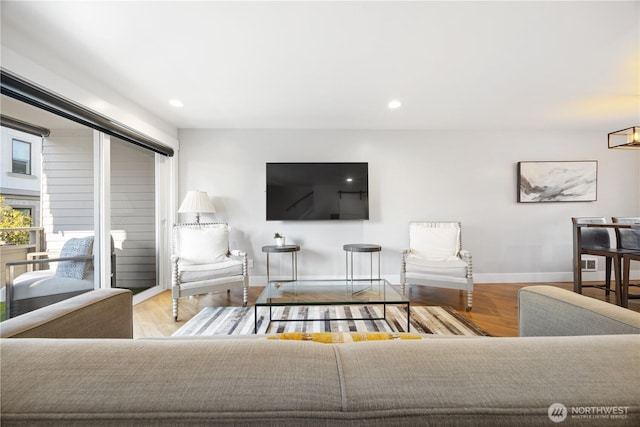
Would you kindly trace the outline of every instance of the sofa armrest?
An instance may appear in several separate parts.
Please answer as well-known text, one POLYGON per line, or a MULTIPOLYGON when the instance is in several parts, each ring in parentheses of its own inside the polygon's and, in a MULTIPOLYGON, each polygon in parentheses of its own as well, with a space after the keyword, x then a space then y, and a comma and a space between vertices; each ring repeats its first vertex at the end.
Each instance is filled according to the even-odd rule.
POLYGON ((85 293, 4 321, 0 325, 0 337, 5 338, 124 338, 131 339, 133 335, 132 291, 125 289, 100 289, 85 293))
POLYGON ((522 288, 519 292, 519 336, 568 336, 622 334, 640 334, 640 313, 635 312, 612 304, 563 289, 551 286, 540 285, 522 288))

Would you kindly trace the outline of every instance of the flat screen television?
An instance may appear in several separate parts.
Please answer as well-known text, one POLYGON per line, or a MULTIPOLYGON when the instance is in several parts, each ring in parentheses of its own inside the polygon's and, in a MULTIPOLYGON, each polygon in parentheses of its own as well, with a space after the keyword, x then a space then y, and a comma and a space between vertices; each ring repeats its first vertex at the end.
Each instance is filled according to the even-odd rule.
POLYGON ((268 221, 275 220, 369 220, 368 179, 368 162, 360 163, 266 163, 266 217, 268 221))

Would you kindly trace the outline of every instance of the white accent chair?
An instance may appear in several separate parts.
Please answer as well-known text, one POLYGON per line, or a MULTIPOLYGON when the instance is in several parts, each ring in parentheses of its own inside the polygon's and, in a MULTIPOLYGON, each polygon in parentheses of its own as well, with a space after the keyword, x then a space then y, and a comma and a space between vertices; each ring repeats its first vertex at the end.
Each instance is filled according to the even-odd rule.
POLYGON ((473 282, 472 263, 472 257, 469 251, 461 249, 461 222, 411 222, 409 228, 409 248, 402 251, 401 274, 401 281, 404 293, 407 284, 412 285, 422 285, 443 288, 456 289, 467 292, 467 302, 466 311, 470 311, 472 307, 473 282))
POLYGON ((171 258, 173 271, 172 278, 173 316, 176 322, 178 318, 178 301, 180 297, 198 295, 233 289, 243 290, 243 305, 247 304, 247 291, 249 282, 248 271, 248 261, 246 252, 229 250, 229 226, 224 223, 192 223, 175 225, 173 229, 173 249, 171 258))

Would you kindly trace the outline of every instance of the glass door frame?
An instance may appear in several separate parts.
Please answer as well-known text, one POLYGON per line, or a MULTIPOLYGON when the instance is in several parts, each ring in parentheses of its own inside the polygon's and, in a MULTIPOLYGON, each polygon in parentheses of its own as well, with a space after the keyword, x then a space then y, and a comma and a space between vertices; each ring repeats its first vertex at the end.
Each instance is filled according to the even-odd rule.
MULTIPOLYGON (((176 155, 169 157, 155 153, 155 205, 156 219, 155 223, 156 249, 156 285, 134 296, 134 305, 163 291, 171 288, 171 266, 169 261, 171 250, 171 234, 172 226, 175 221, 175 200, 176 188, 175 181, 177 160, 176 155)), ((111 136, 95 129, 93 133, 94 143, 94 217, 95 239, 94 259, 95 267, 95 282, 100 284, 101 288, 111 288, 111 259, 110 255, 111 225, 111 136)))

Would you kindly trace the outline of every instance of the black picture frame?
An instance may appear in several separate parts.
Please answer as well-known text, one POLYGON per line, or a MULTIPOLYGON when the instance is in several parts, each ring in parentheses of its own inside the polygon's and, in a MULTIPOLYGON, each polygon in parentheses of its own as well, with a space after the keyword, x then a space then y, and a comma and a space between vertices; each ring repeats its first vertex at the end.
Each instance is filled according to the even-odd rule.
POLYGON ((597 182, 598 162, 594 160, 583 160, 579 161, 524 161, 518 162, 517 173, 517 203, 575 202, 592 202, 597 200, 597 182))

